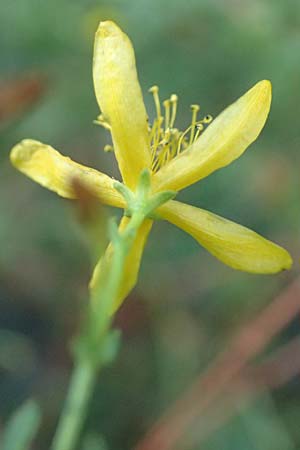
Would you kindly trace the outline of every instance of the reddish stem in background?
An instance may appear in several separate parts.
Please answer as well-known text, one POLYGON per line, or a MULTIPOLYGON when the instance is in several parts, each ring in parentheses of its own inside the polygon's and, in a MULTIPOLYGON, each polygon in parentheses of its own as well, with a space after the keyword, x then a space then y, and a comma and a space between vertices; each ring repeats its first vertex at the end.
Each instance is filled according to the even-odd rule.
POLYGON ((140 442, 136 445, 135 450, 169 450, 173 449, 192 423, 199 417, 228 386, 254 356, 263 350, 276 334, 289 324, 300 311, 300 279, 296 279, 280 294, 254 319, 243 327, 232 340, 227 349, 215 359, 205 373, 201 375, 158 421, 140 442))

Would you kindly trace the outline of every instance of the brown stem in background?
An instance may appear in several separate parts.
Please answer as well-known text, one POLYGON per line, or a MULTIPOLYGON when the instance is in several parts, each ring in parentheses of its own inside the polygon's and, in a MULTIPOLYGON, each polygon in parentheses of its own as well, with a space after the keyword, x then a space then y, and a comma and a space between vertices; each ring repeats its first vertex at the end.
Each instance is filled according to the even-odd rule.
POLYGON ((219 355, 206 371, 200 376, 150 430, 142 440, 136 445, 135 450, 172 450, 189 427, 214 401, 240 373, 254 356, 263 350, 275 335, 288 325, 291 320, 300 312, 300 279, 296 279, 280 294, 254 319, 243 327, 232 340, 225 351, 219 355))
POLYGON ((23 74, 21 77, 4 80, 0 79, 0 127, 3 122, 14 120, 18 116, 26 111, 30 107, 33 105, 41 98, 45 91, 46 85, 46 79, 44 75, 40 73, 34 73, 23 74))
MULTIPOLYGON (((286 383, 296 376, 300 374, 300 335, 282 347, 274 354, 265 361, 256 367, 244 368, 238 376, 233 378, 218 398, 218 404, 212 404, 204 416, 198 417, 198 422, 201 427, 197 426, 197 446, 232 418, 240 409, 248 406, 257 399, 257 397, 265 392, 278 388, 286 383)), ((193 447, 194 439, 193 435, 189 441, 189 446, 193 447)))

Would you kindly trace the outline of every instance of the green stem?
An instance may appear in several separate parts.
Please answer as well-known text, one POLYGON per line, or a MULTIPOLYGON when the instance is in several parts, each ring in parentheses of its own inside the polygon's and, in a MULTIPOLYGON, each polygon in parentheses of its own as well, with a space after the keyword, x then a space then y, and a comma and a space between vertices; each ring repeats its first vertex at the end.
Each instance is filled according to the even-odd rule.
POLYGON ((82 360, 78 360, 74 368, 70 383, 67 397, 60 421, 55 434, 51 449, 56 450, 70 450, 74 448, 78 440, 87 412, 89 401, 95 384, 97 372, 94 369, 93 365, 86 363, 85 365, 82 360))
POLYGON ((127 187, 119 183, 115 186, 125 198, 131 217, 125 229, 120 232, 111 227, 112 235, 112 253, 103 257, 103 272, 98 281, 93 288, 91 294, 90 308, 87 326, 83 331, 77 343, 75 365, 67 397, 53 442, 51 450, 72 450, 76 447, 87 412, 88 406, 94 387, 98 371, 115 357, 117 345, 116 335, 110 329, 113 318, 112 314, 113 306, 118 294, 123 277, 126 258, 134 244, 138 230, 147 216, 152 213, 162 204, 174 197, 174 192, 169 191, 151 195, 151 172, 147 169, 141 173, 137 188, 135 193, 131 192, 127 187))
POLYGON ((117 295, 120 284, 122 279, 126 257, 134 242, 138 230, 145 218, 145 214, 141 212, 135 212, 124 231, 120 234, 118 239, 114 246, 114 250, 110 267, 106 281, 101 287, 100 291, 92 294, 98 296, 98 305, 97 312, 93 312, 96 316, 96 320, 89 321, 87 329, 84 329, 81 336, 82 342, 87 341, 91 346, 84 347, 80 355, 76 358, 74 367, 64 408, 52 443, 51 450, 73 450, 76 446, 82 429, 83 423, 86 417, 89 403, 94 387, 99 369, 105 364, 104 358, 101 354, 101 347, 108 335, 113 317, 111 315, 111 311, 112 305, 117 295))
POLYGON ((146 217, 142 212, 137 211, 132 216, 125 229, 119 237, 118 242, 113 243, 113 253, 110 273, 108 277, 105 290, 101 285, 102 296, 98 295, 97 288, 95 290, 96 297, 98 297, 98 305, 97 324, 96 328, 98 333, 105 333, 113 318, 111 314, 111 308, 113 303, 112 299, 117 297, 119 288, 122 281, 124 268, 126 260, 126 257, 134 243, 137 232, 146 217))

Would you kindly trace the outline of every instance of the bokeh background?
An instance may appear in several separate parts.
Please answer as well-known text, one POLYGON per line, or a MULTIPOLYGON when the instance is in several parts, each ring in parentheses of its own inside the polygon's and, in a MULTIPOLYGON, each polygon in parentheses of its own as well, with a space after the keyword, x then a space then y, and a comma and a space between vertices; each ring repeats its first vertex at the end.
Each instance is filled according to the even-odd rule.
MULTIPOLYGON (((99 20, 116 20, 130 36, 135 45, 139 74, 148 110, 154 112, 148 87, 158 83, 163 98, 175 92, 179 95, 178 126, 184 130, 190 119, 189 104, 200 103, 203 114, 216 115, 257 81, 266 78, 273 82, 273 102, 269 120, 259 139, 238 161, 181 193, 180 200, 205 208, 252 228, 289 249, 295 259, 294 270, 274 276, 256 276, 237 272, 221 264, 184 233, 167 223, 156 223, 146 249, 138 285, 118 313, 116 324, 123 332, 123 344, 117 361, 101 374, 86 426, 88 441, 82 443, 82 449, 132 450, 164 411, 192 385, 244 324, 258 316, 298 276, 300 248, 299 234, 300 62, 300 4, 298 0, 130 0, 124 1, 13 0, 0 3, 0 46, 1 50, 0 121, 0 399, 1 428, 18 405, 28 398, 36 398, 43 409, 43 421, 33 449, 48 449, 65 392, 71 367, 68 344, 80 326, 91 266, 88 242, 74 203, 62 199, 38 186, 13 169, 9 161, 9 150, 19 140, 28 137, 46 142, 78 161, 118 176, 113 155, 101 151, 110 142, 108 134, 92 122, 99 113, 94 96, 91 73, 93 38, 99 20)), ((300 448, 300 386, 298 372, 294 372, 281 386, 259 392, 254 386, 246 402, 243 388, 232 406, 217 398, 213 403, 210 415, 200 414, 173 448, 211 450, 294 450, 300 448)), ((300 318, 296 314, 294 319, 256 358, 258 362, 300 334, 300 318)), ((300 355, 296 350, 288 365, 299 364, 300 355)), ((284 358, 277 370, 287 369, 284 358)), ((202 397, 193 397, 192 409, 202 397)))

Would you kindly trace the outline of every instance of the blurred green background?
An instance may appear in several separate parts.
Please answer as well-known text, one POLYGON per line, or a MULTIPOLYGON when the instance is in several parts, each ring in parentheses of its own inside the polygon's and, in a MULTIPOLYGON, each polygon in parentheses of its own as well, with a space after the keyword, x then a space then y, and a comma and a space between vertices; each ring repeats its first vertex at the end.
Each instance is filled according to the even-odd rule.
MULTIPOLYGON (((190 119, 190 103, 200 103, 203 114, 215 115, 260 79, 270 79, 273 84, 273 102, 269 120, 259 139, 238 161, 181 193, 180 199, 197 206, 203 207, 252 228, 289 249, 296 261, 293 271, 275 276, 256 276, 237 272, 222 265, 188 236, 168 223, 160 222, 155 225, 146 249, 138 285, 119 312, 116 321, 124 336, 121 352, 114 365, 101 373, 85 432, 104 435, 110 450, 131 449, 166 408, 193 382, 241 325, 255 315, 297 276, 299 265, 299 189, 300 21, 300 4, 298 0, 132 0, 122 1, 13 0, 0 3, 0 43, 1 53, 0 119, 1 169, 0 184, 0 429, 14 409, 28 397, 36 398, 43 408, 43 423, 34 448, 43 450, 48 448, 65 392, 71 365, 67 344, 81 324, 81 311, 87 297, 87 284, 91 270, 87 241, 79 222, 75 205, 41 188, 13 169, 9 162, 9 149, 22 138, 34 138, 50 144, 79 162, 118 176, 114 155, 101 151, 109 141, 108 133, 92 123, 99 112, 94 96, 91 72, 93 37, 99 20, 116 20, 132 39, 136 52, 139 75, 148 111, 154 112, 148 87, 158 83, 163 98, 175 92, 179 95, 178 127, 185 129, 190 119)), ((241 402, 235 415, 200 443, 195 423, 178 449, 279 450, 300 449, 300 382, 296 377, 283 387, 258 397, 245 408, 241 402)), ((274 344, 280 345, 300 333, 298 317, 289 328, 279 335, 274 344)), ((91 441, 84 449, 99 449, 91 441)))

